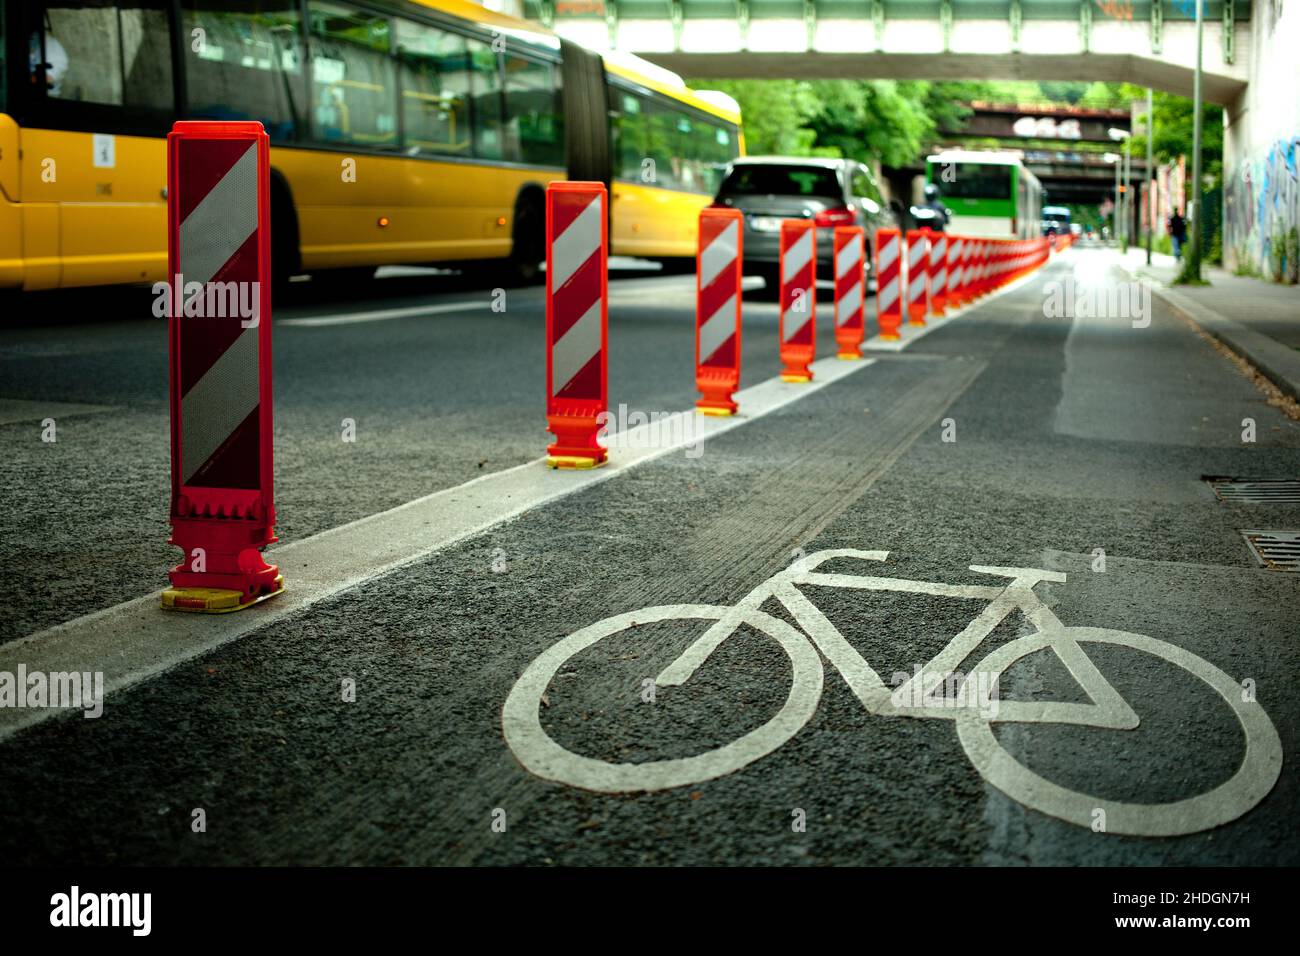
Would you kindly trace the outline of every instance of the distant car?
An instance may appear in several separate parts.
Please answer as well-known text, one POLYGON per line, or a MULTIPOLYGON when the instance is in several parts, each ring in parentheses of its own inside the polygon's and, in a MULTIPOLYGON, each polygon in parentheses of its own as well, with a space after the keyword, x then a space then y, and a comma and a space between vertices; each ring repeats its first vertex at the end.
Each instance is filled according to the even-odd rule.
POLYGON ((745 274, 761 275, 771 290, 779 284, 779 229, 782 219, 812 219, 816 226, 816 246, 819 278, 833 279, 833 233, 836 226, 858 225, 866 230, 867 275, 870 275, 876 228, 894 224, 869 168, 854 160, 795 157, 753 156, 736 159, 720 187, 713 205, 740 210, 744 217, 743 248, 745 274))

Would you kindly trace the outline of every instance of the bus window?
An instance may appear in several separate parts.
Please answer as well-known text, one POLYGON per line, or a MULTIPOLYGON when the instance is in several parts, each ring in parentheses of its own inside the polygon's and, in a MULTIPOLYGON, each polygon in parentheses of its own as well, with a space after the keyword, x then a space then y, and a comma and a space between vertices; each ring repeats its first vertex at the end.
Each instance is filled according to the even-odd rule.
POLYGON ((102 0, 83 0, 79 2, 52 2, 44 5, 44 31, 31 37, 29 62, 33 83, 43 76, 48 99, 69 102, 170 111, 173 106, 170 35, 164 0, 136 0, 120 5, 102 0))
POLYGON ((187 0, 182 12, 183 55, 186 66, 187 116, 199 119, 261 121, 273 142, 288 142, 297 138, 303 101, 301 27, 296 0, 245 0, 232 10, 232 4, 218 0, 187 0))
POLYGON ((472 120, 474 135, 475 155, 480 158, 495 160, 517 160, 517 155, 507 150, 502 127, 502 87, 499 56, 488 44, 474 40, 468 40, 470 65, 472 70, 472 120))
POLYGON ((558 71, 553 65, 511 56, 505 58, 507 137, 517 148, 519 158, 526 164, 560 167, 565 165, 563 128, 558 89, 558 71))
POLYGON ((696 158, 699 179, 701 186, 700 191, 710 196, 716 195, 730 163, 738 154, 738 136, 734 128, 723 125, 718 120, 708 121, 695 119, 695 137, 692 144, 693 154, 696 158))
POLYGON ((649 138, 650 132, 647 120, 643 114, 645 105, 642 99, 631 93, 611 89, 611 131, 614 159, 614 177, 629 182, 643 182, 643 173, 649 174, 649 168, 643 166, 643 161, 650 153, 649 138))
POLYGON ((396 148, 397 143, 395 63, 390 54, 390 26, 388 17, 335 4, 312 0, 308 7, 311 24, 311 68, 313 88, 313 134, 319 141, 396 148))
POLYGON ((986 199, 1011 199, 1011 167, 1003 164, 956 163, 952 179, 941 177, 938 183, 943 196, 951 198, 986 199))
POLYGON ((397 20, 396 35, 402 97, 402 113, 406 151, 411 155, 430 154, 470 156, 471 132, 468 114, 470 78, 466 40, 462 36, 429 26, 397 20))

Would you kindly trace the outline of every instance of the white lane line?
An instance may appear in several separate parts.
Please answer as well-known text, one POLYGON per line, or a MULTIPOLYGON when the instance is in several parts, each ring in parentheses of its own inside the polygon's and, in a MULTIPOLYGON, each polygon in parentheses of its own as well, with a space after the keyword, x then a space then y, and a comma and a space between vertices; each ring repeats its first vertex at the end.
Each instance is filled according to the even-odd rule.
MULTIPOLYGON (((871 364, 873 360, 845 363, 832 356, 813 363, 815 381, 804 384, 783 383, 776 377, 737 393, 743 414, 728 418, 697 416, 693 410, 678 414, 692 421, 662 421, 633 429, 611 443, 610 465, 585 471, 551 471, 544 458, 488 475, 269 551, 268 556, 284 573, 288 589, 274 599, 237 613, 215 616, 161 611, 158 591, 0 646, 0 672, 16 673, 20 663, 30 672, 103 672, 105 696, 131 686, 334 595, 400 569, 515 518, 522 513, 613 478, 661 456, 724 433, 776 411, 871 364), (658 447, 641 447, 668 436, 658 447)), ((52 709, 0 708, 0 740, 57 714, 71 711, 52 709)), ((262 636, 274 641, 273 631, 262 636)))
POLYGON ((85 414, 91 414, 117 410, 118 406, 110 406, 52 401, 37 401, 0 398, 0 425, 26 421, 40 421, 48 417, 56 420, 61 417, 85 414))
POLYGON ((489 300, 481 302, 464 302, 439 305, 428 305, 368 311, 278 319, 274 324, 287 326, 308 327, 323 327, 389 320, 413 316, 488 310, 490 306, 489 300))

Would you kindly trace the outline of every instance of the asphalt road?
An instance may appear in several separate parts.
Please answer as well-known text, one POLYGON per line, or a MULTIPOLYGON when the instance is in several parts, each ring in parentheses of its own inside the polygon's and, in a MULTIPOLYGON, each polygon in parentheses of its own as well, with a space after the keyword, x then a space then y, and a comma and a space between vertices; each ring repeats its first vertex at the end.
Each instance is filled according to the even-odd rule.
MULTIPOLYGON (((146 620, 168 665, 110 695, 98 720, 68 714, 0 737, 0 850, 11 863, 812 864, 1296 864, 1295 818, 1300 576, 1259 569, 1238 530, 1300 527, 1299 507, 1221 503, 1202 476, 1300 477, 1300 429, 1182 321, 1156 307, 1151 323, 1045 316, 1043 287, 1075 270, 1077 282, 1116 283, 1103 250, 1080 250, 917 340, 703 442, 701 453, 652 455, 556 496, 566 477, 544 471, 542 312, 537 292, 511 290, 504 314, 486 308, 491 289, 423 275, 388 279, 347 295, 304 290, 275 326, 277 495, 282 546, 323 559, 321 597, 277 613, 274 601, 219 621, 117 612, 123 632, 146 620), (990 652, 1009 647, 998 689, 1003 706, 1065 702, 1087 709, 1077 721, 971 719, 969 707, 885 708, 864 667, 890 687, 970 630, 1008 580, 970 566, 1045 571, 1047 578, 949 664, 976 683, 990 652), (362 534, 339 538, 355 553, 331 555, 319 533, 445 489, 449 495, 391 520, 434 521, 466 481, 489 475, 479 507, 491 513, 493 487, 526 495, 510 519, 385 564, 362 534), (757 589, 827 548, 889 554, 835 558, 820 570, 890 578, 907 590, 803 582, 783 603, 757 589), (654 680, 709 627, 697 614, 718 616, 753 593, 756 606, 684 685, 654 680), (571 635, 618 614, 628 626, 553 660, 545 652, 571 635), (799 594, 839 629, 848 654, 821 630, 814 645, 790 627, 811 620, 799 594), (455 303, 474 311, 373 318, 378 311, 455 303), (238 627, 205 652, 182 650, 200 631, 238 627), (652 790, 603 782, 616 765, 652 790), (906 581, 970 586, 965 597, 906 581), (357 442, 340 441, 342 418, 357 420, 357 442), (1242 419, 1255 419, 1257 442, 1242 443, 1242 419)), ((158 589, 167 567, 166 340, 139 293, 43 297, 0 337, 3 472, 4 660, 41 661, 49 636, 14 640, 158 589), (42 418, 57 418, 58 443, 40 442, 42 418), (92 324, 68 319, 79 305, 96 309, 92 324)), ((624 274, 611 283, 611 404, 653 412, 691 407, 691 278, 624 274)), ((775 307, 757 295, 745 299, 744 384, 759 385, 777 374, 775 307)), ((112 661, 94 622, 73 622, 90 670, 112 661)))

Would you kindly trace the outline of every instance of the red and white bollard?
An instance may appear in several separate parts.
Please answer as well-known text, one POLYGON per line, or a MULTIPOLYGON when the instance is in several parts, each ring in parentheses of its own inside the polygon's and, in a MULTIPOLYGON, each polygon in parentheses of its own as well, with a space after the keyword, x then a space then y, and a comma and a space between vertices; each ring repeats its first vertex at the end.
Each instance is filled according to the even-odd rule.
POLYGON ((732 416, 739 407, 732 397, 739 385, 741 348, 742 254, 743 217, 740 210, 708 207, 700 211, 697 260, 696 384, 702 395, 695 405, 703 415, 732 416))
POLYGON ((877 319, 881 338, 887 340, 899 340, 902 320, 901 260, 901 238, 899 230, 894 228, 879 228, 876 234, 877 319))
POLYGON ((948 255, 948 237, 942 232, 931 232, 931 241, 929 263, 930 293, 929 304, 931 317, 942 317, 946 308, 948 289, 947 259, 948 255))
POLYGON ((921 326, 925 325, 925 317, 928 310, 929 280, 928 272, 929 244, 925 230, 909 230, 906 234, 907 256, 907 307, 909 324, 921 326))
POLYGON ((835 228, 833 235, 835 271, 834 325, 838 359, 855 360, 862 358, 860 348, 864 337, 865 271, 865 232, 861 226, 841 226, 835 228))
POLYGON ((269 184, 269 140, 260 122, 181 121, 168 134, 168 283, 169 323, 171 458, 171 543, 184 551, 185 559, 170 572, 171 587, 162 593, 162 607, 173 610, 218 613, 237 610, 279 593, 285 587, 278 568, 265 562, 261 550, 277 540, 274 531, 269 184))
POLYGON ((554 468, 592 468, 604 463, 609 452, 597 440, 608 405, 607 378, 607 195, 603 182, 551 182, 546 191, 547 282, 546 297, 547 367, 547 422, 557 441, 549 446, 547 463, 554 468))
POLYGON ((782 220, 780 235, 780 271, 781 277, 779 333, 780 337, 781 379, 787 382, 810 382, 813 376, 810 366, 815 354, 815 274, 816 270, 815 225, 811 220, 782 220))
POLYGON ((946 307, 959 307, 964 304, 965 299, 963 289, 964 272, 963 261, 966 247, 964 237, 955 234, 950 241, 947 269, 949 279, 946 300, 946 307))

